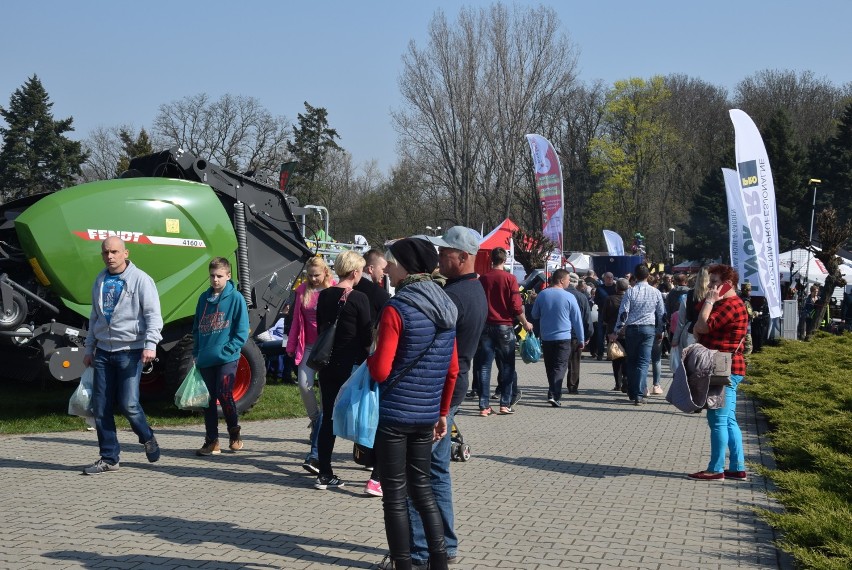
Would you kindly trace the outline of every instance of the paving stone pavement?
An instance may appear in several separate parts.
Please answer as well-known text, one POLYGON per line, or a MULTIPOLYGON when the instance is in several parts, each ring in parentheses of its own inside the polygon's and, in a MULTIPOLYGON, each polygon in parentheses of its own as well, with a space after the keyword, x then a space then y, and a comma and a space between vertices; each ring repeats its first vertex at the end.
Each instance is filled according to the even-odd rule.
MULTIPOLYGON (((565 397, 566 406, 557 410, 546 403, 544 364, 517 364, 524 397, 515 415, 480 418, 475 402, 466 401, 456 421, 474 454, 469 462, 452 463, 457 529, 461 539, 458 569, 639 568, 793 568, 789 558, 775 549, 773 530, 755 516, 754 508, 778 509, 767 497, 768 484, 760 475, 746 481, 695 482, 683 475, 705 468, 710 453, 706 414, 682 414, 658 396, 635 408, 621 393, 612 391, 611 363, 583 358, 580 394, 565 397)), ((193 456, 203 437, 202 425, 155 430, 164 453, 157 464, 149 464, 131 431, 119 433, 124 450, 120 472, 84 477, 80 469, 97 458, 97 441, 93 431, 0 437, 0 518, 3 524, 0 545, 0 568, 198 568, 223 570, 281 568, 373 568, 387 550, 380 500, 361 494, 369 473, 351 462, 351 443, 339 439, 333 463, 347 486, 335 491, 315 491, 312 477, 301 469, 308 433, 306 419, 244 423, 245 450, 209 458, 193 456)), ((737 414, 744 433, 746 459, 752 466, 772 462, 754 404, 740 396, 737 414)))

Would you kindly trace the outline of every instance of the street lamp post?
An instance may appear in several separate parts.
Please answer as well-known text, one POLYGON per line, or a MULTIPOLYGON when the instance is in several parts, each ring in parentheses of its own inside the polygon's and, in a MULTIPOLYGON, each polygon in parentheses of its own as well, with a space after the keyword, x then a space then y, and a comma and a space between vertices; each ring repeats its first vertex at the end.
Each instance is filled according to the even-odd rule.
POLYGON ((807 290, 808 284, 811 249, 812 248, 813 230, 815 214, 815 207, 817 187, 822 183, 822 179, 812 179, 809 180, 808 184, 813 186, 813 191, 812 214, 810 226, 808 256, 807 260, 805 280, 805 287, 807 290))
POLYGON ((675 261, 674 253, 675 245, 675 232, 676 232, 675 228, 667 228, 671 233, 671 242, 669 248, 669 254, 671 261, 672 268, 674 267, 675 261))

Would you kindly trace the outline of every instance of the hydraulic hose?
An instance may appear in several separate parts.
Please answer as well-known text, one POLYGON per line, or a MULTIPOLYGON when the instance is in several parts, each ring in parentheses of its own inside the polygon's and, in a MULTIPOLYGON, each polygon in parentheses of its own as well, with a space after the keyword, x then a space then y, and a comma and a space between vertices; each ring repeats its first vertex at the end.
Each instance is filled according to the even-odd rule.
POLYGON ((246 226, 245 207, 244 203, 237 201, 234 206, 234 224, 236 236, 238 244, 237 256, 237 260, 239 280, 239 290, 244 297, 248 306, 252 307, 251 296, 251 285, 247 243, 246 226))

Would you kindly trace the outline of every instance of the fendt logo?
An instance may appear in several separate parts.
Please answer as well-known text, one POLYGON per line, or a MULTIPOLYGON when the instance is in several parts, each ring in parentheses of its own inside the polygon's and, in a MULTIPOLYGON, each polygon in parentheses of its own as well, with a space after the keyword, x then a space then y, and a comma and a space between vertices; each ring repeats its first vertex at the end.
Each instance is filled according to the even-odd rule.
POLYGON ((759 185, 758 184, 758 173, 756 161, 753 160, 748 162, 738 163, 738 171, 741 183, 743 189, 759 185))
POLYGON ((139 242, 143 234, 142 232, 126 231, 119 231, 100 229, 87 229, 86 232, 73 232, 79 236, 92 241, 102 241, 110 237, 118 237, 126 242, 139 242))

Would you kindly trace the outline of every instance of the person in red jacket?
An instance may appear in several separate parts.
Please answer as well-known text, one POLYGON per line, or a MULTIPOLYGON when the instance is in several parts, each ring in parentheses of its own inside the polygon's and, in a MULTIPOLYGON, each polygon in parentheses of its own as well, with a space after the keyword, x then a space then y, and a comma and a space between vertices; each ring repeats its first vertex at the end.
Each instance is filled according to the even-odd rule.
POLYGON ((458 372, 458 359, 455 338, 457 307, 430 275, 438 264, 438 255, 430 241, 415 238, 406 238, 393 243, 386 254, 388 274, 397 291, 381 311, 375 352, 367 360, 371 376, 379 383, 380 395, 379 418, 374 447, 383 495, 385 527, 390 552, 381 568, 412 568, 408 511, 406 497, 410 497, 423 522, 429 550, 429 568, 446 569, 448 564, 443 522, 432 491, 430 476, 432 444, 447 436, 447 420, 458 372))
POLYGON ((488 304, 488 313, 475 360, 475 381, 480 391, 480 416, 486 417, 493 412, 489 404, 491 368, 496 357, 500 382, 500 414, 513 414, 515 405, 520 399, 521 393, 517 388, 517 378, 515 370, 515 354, 516 340, 513 326, 516 318, 529 333, 534 327, 526 318, 516 277, 503 269, 508 254, 504 248, 498 247, 491 251, 492 269, 480 277, 488 304))

